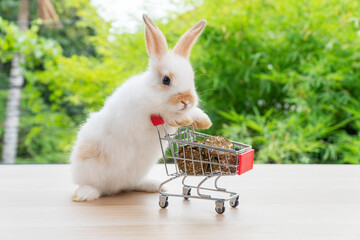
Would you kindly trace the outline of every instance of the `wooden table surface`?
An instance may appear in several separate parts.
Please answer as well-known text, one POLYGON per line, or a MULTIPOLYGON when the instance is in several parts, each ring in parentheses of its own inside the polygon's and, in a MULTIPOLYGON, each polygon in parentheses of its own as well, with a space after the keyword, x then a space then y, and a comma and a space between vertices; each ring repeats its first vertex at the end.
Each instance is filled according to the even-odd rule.
MULTIPOLYGON (((132 239, 270 239, 276 240, 312 239, 360 240, 360 165, 255 165, 253 170, 240 176, 223 177, 218 184, 240 193, 240 205, 235 210, 227 204, 225 213, 221 215, 214 212, 214 201, 191 199, 187 201, 180 198, 169 198, 169 205, 167 209, 160 209, 158 205, 158 193, 124 193, 111 197, 104 197, 96 201, 79 203, 70 201, 72 194, 76 187, 71 182, 69 165, 0 165, 0 240, 23 239, 132 239)), ((166 179, 163 165, 157 165, 151 172, 161 179, 166 179)), ((177 182, 168 187, 169 192, 181 193, 181 183, 177 182)))

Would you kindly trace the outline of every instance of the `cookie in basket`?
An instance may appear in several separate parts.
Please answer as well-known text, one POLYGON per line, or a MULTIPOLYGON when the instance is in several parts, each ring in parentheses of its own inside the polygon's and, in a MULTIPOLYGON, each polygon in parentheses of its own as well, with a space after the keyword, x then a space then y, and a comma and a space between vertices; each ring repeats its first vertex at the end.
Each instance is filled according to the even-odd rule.
MULTIPOLYGON (((177 164, 180 171, 189 175, 202 175, 212 173, 216 173, 229 174, 237 172, 237 167, 231 167, 222 165, 222 164, 231 165, 237 165, 237 155, 225 152, 212 149, 202 148, 192 145, 186 145, 179 147, 179 158, 184 158, 187 160, 177 160, 177 164), (200 160, 200 155, 201 157, 201 163, 200 160)), ((195 142, 211 146, 215 146, 221 148, 229 149, 233 149, 233 145, 230 140, 220 136, 211 136, 205 140, 195 142)))
MULTIPOLYGON (((186 145, 184 146, 180 146, 179 149, 179 158, 183 158, 188 160, 177 160, 177 165, 180 171, 189 175, 204 175, 209 172, 208 167, 209 169, 209 163, 204 162, 209 160, 209 159, 206 155, 204 150, 207 150, 193 145, 186 145)), ((196 143, 204 144, 204 141, 196 141, 196 143)))
MULTIPOLYGON (((209 167, 209 171, 211 171, 211 169, 213 173, 221 172, 223 174, 225 174, 236 173, 237 169, 237 167, 231 167, 222 165, 222 164, 229 165, 237 165, 237 158, 238 158, 236 154, 232 154, 227 152, 211 149, 209 150, 210 154, 210 159, 211 163, 209 167)), ((212 136, 206 139, 204 144, 221 148, 233 150, 233 146, 232 142, 228 139, 220 136, 212 136)))

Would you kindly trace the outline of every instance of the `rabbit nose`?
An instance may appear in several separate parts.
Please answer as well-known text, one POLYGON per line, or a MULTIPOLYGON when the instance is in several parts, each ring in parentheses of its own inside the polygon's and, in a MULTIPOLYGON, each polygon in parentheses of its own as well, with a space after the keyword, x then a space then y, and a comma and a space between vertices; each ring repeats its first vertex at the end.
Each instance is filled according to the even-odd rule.
POLYGON ((185 102, 183 101, 180 102, 183 103, 184 107, 183 105, 183 109, 186 109, 189 103, 188 101, 185 102))

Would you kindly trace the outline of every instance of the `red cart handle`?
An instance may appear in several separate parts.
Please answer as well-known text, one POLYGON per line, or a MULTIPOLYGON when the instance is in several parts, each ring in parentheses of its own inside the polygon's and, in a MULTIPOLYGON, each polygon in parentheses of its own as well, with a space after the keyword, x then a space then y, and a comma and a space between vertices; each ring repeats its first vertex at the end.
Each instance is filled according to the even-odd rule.
POLYGON ((160 115, 158 115, 152 114, 151 116, 151 120, 153 125, 156 126, 164 124, 164 122, 160 115))

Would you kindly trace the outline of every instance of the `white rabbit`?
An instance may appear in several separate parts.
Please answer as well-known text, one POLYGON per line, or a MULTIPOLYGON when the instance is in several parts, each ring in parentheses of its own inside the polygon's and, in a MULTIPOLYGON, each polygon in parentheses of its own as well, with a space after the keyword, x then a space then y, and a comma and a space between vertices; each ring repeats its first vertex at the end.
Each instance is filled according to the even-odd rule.
POLYGON ((197 107, 198 99, 194 84, 194 73, 188 59, 192 47, 206 25, 206 20, 201 20, 183 35, 172 51, 168 49, 167 43, 163 34, 150 18, 144 14, 143 19, 146 25, 145 30, 146 45, 149 56, 149 67, 147 71, 131 78, 124 82, 106 101, 103 108, 98 112, 92 113, 79 131, 76 142, 73 148, 70 158, 72 166, 74 183, 79 186, 73 196, 73 201, 85 201, 94 200, 103 195, 110 195, 123 191, 139 191, 154 192, 158 191, 160 181, 146 177, 149 170, 162 156, 160 145, 156 129, 149 120, 152 113, 161 115, 169 132, 175 132, 178 126, 191 124, 197 129, 205 129, 211 127, 211 122, 209 118, 202 110, 197 107))

